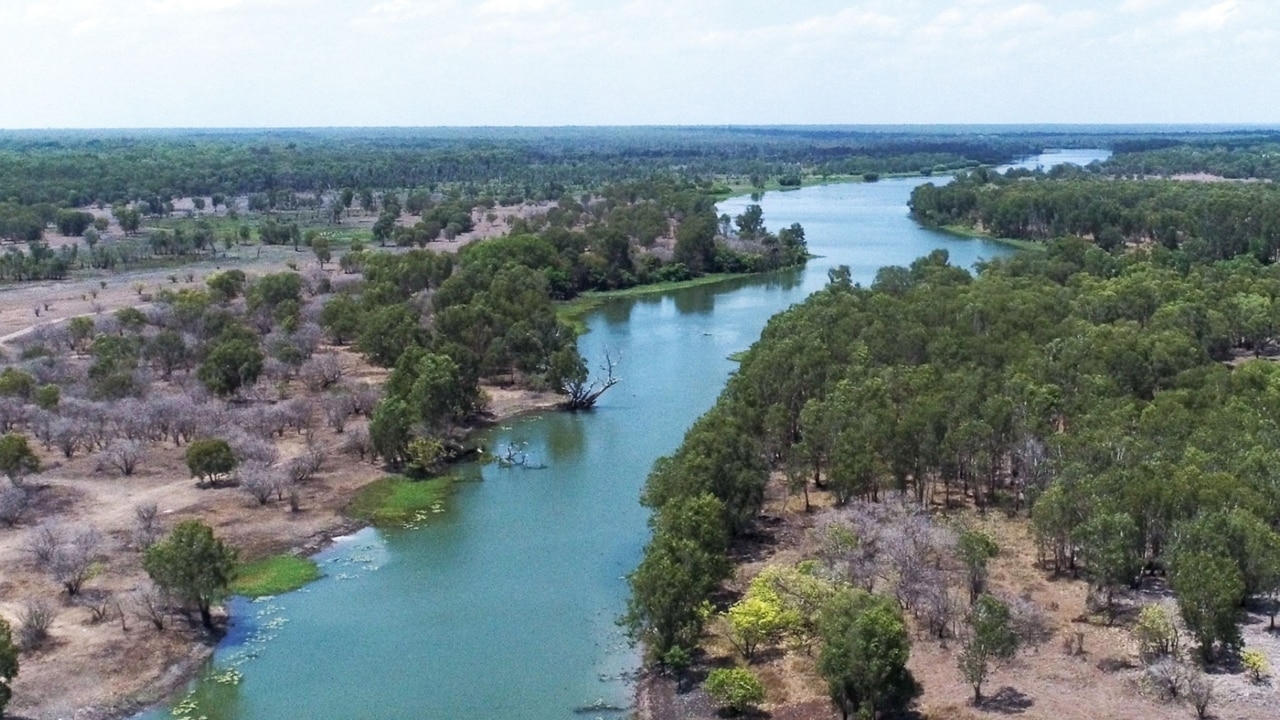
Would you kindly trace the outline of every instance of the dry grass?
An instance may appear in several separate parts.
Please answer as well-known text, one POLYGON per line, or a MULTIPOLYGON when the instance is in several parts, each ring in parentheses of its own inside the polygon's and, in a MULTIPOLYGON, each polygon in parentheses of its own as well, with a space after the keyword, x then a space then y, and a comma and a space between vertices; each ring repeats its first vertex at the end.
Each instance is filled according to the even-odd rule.
MULTIPOLYGON (((1090 720, 1113 719, 1152 720, 1195 717, 1188 705, 1165 702, 1143 689, 1141 664, 1122 617, 1115 625, 1087 611, 1088 588, 1084 580, 1058 577, 1036 565, 1037 553, 1025 520, 993 512, 982 516, 968 508, 952 512, 992 533, 1002 550, 991 566, 991 588, 1000 594, 1029 597, 1047 614, 1055 637, 1040 648, 1024 649, 1012 663, 996 671, 984 687, 984 695, 1005 700, 974 708, 971 689, 956 671, 956 643, 942 644, 916 631, 909 667, 924 689, 916 708, 924 717, 951 720, 1014 716, 1031 720, 1090 720), (1063 641, 1083 633, 1084 654, 1064 653, 1063 641)), ((816 720, 839 717, 826 696, 825 683, 816 672, 815 657, 799 652, 783 652, 763 658, 750 665, 766 685, 767 701, 762 710, 774 719, 803 718, 816 720)), ((733 587, 740 590, 767 564, 792 564, 813 554, 813 540, 809 532, 832 501, 823 493, 813 494, 815 510, 807 515, 799 498, 786 498, 776 477, 765 510, 766 517, 781 519, 769 527, 773 541, 740 565, 733 587)), ((1215 674, 1215 700, 1210 713, 1220 720, 1271 720, 1280 718, 1280 700, 1274 680, 1256 685, 1239 671, 1215 674)), ((710 719, 718 716, 699 688, 677 695, 674 682, 649 680, 642 685, 639 704, 641 720, 710 719)), ((1280 634, 1268 633, 1265 617, 1250 616, 1244 627, 1245 645, 1268 653, 1272 668, 1280 668, 1280 634)), ((704 645, 709 665, 742 663, 723 633, 723 626, 713 622, 704 645)), ((1176 614, 1176 605, 1158 583, 1123 599, 1131 608, 1154 602, 1167 603, 1176 614)))

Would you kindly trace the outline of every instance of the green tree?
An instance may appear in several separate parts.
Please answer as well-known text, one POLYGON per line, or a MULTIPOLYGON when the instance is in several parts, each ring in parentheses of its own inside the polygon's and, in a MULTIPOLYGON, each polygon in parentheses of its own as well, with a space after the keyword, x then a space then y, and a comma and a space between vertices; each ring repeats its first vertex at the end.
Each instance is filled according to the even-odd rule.
POLYGON ((283 272, 265 275, 261 277, 251 285, 246 295, 249 312, 254 312, 264 307, 268 313, 272 313, 282 304, 289 301, 296 303, 301 303, 302 283, 301 276, 293 272, 283 272))
POLYGON ((216 484, 219 478, 230 474, 237 465, 236 459, 228 443, 223 438, 196 439, 188 445, 184 458, 192 477, 198 478, 199 483, 216 484))
POLYGON ((740 236, 747 239, 753 239, 766 232, 763 220, 763 212, 761 206, 753 203, 746 208, 743 213, 734 218, 734 223, 737 227, 740 236))
POLYGON ((715 237, 717 229, 717 222, 713 211, 688 217, 682 222, 677 230, 674 251, 674 261, 688 267, 695 276, 715 269, 715 237))
POLYGON ((762 647, 770 646, 780 641, 784 634, 796 626, 798 620, 789 613, 777 593, 771 586, 753 584, 743 598, 729 608, 726 615, 730 630, 730 639, 748 661, 754 658, 756 651, 762 647))
POLYGON ((8 433, 0 437, 0 469, 9 479, 14 486, 19 485, 25 476, 39 471, 40 465, 38 457, 30 447, 26 436, 18 433, 8 433))
POLYGON ((988 572, 988 561, 998 555, 999 547, 990 535, 980 530, 966 530, 958 536, 956 551, 966 568, 967 572, 970 604, 974 603, 985 590, 988 572))
POLYGON ((11 367, 6 367, 0 374, 0 396, 13 397, 25 400, 30 399, 36 387, 36 381, 34 377, 27 373, 11 367))
POLYGON ((632 592, 623 621, 633 639, 643 641, 652 659, 662 659, 675 648, 695 648, 706 618, 704 605, 730 569, 725 555, 728 545, 728 533, 724 524, 722 503, 708 493, 696 496, 675 498, 661 507, 651 521, 655 531, 639 565, 628 577, 632 592))
POLYGON ((754 673, 744 668, 716 668, 709 672, 704 683, 704 689, 711 698, 734 714, 740 714, 755 707, 765 699, 765 691, 762 683, 754 673))
POLYGON ((45 410, 54 410, 59 405, 61 398, 61 387, 52 384, 40 385, 36 390, 33 398, 37 406, 45 410))
POLYGON ((202 623, 207 628, 212 628, 211 605, 228 596, 230 584, 235 576, 237 554, 214 536, 212 528, 198 520, 187 520, 178 524, 168 536, 150 547, 144 556, 143 567, 157 585, 198 609, 202 623))
POLYGON ((872 718, 904 712, 921 690, 906 665, 910 651, 910 639, 901 613, 888 598, 873 595, 861 590, 848 589, 836 594, 823 611, 819 623, 819 633, 823 643, 818 662, 818 670, 827 681, 831 699, 846 720, 851 716, 872 718))
POLYGON ((239 296, 243 291, 247 281, 245 273, 238 269, 231 269, 213 274, 206 279, 206 284, 209 288, 215 300, 222 303, 227 303, 239 296))
POLYGON ((380 456, 392 467, 401 467, 406 460, 409 444, 413 437, 412 426, 414 415, 405 401, 397 397, 389 396, 381 400, 371 416, 369 426, 369 437, 375 453, 380 456))
POLYGON ((13 639, 11 628, 6 620, 0 616, 0 716, 3 716, 5 708, 12 696, 11 684, 19 671, 19 650, 13 639))
POLYGON ((160 331, 143 345, 143 356, 160 368, 163 378, 167 380, 171 377, 174 370, 187 364, 189 356, 189 352, 181 334, 174 330, 166 329, 160 331))
POLYGON ((995 664, 1009 660, 1016 654, 1020 644, 1020 640, 1014 629, 1009 608, 1001 601, 989 595, 982 595, 973 605, 967 617, 967 635, 958 657, 958 666, 964 679, 974 688, 974 705, 979 705, 982 700, 982 686, 995 664))
POLYGON ((94 322, 92 318, 87 316, 77 316, 70 319, 67 324, 68 336, 73 348, 79 351, 83 351, 94 337, 95 331, 94 322))
POLYGON ((197 376, 211 392, 224 397, 232 395, 242 386, 254 384, 261 372, 265 356, 254 343, 244 339, 235 339, 217 344, 210 352, 197 371, 197 376))
POLYGON ((1137 577, 1142 565, 1141 546, 1142 542, 1136 523, 1128 514, 1122 512, 1097 514, 1077 529, 1076 534, 1087 573, 1094 586, 1103 591, 1107 608, 1112 608, 1115 589, 1132 585, 1137 577))
POLYGON ((1245 589, 1239 568, 1231 559, 1220 555, 1194 551, 1183 553, 1175 557, 1171 569, 1170 583, 1176 595, 1181 615, 1188 629, 1196 638, 1205 661, 1212 661, 1217 643, 1227 647, 1236 647, 1241 643, 1238 622, 1239 606, 1244 597, 1245 589))
POLYGON ((327 262, 332 259, 332 253, 330 243, 328 239, 323 237, 316 237, 311 244, 312 250, 322 269, 327 262))
POLYGON ((360 336, 363 317, 360 303, 349 295, 344 293, 339 293, 330 298, 321 311, 319 322, 328 335, 331 341, 339 345, 344 345, 352 339, 360 336))
POLYGON ((378 308, 365 314, 363 328, 357 341, 357 347, 371 362, 384 367, 393 367, 400 356, 411 345, 419 344, 423 333, 417 317, 410 309, 398 304, 378 308))

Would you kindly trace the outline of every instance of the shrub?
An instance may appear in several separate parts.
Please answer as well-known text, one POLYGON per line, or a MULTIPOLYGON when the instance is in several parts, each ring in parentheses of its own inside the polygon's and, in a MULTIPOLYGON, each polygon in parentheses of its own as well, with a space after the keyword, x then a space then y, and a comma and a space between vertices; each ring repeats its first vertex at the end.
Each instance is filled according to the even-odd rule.
POLYGON ((728 669, 718 668, 709 673, 703 687, 715 701, 735 713, 741 713, 754 707, 765 699, 764 687, 756 675, 747 669, 739 668, 728 669))
POLYGON ((1267 657, 1262 651, 1254 649, 1249 649, 1242 652, 1240 658, 1242 663, 1254 682, 1261 682, 1262 678, 1269 672, 1269 665, 1267 657))
POLYGON ((56 615, 56 610, 49 604, 42 600, 28 601, 18 613, 19 631, 19 644, 24 651, 33 651, 42 646, 49 639, 49 630, 56 615))
POLYGON ((1169 613, 1160 605, 1148 605, 1142 609, 1132 631, 1134 637, 1138 644, 1140 658, 1147 664, 1151 664, 1165 657, 1176 657, 1179 652, 1178 632, 1169 613))

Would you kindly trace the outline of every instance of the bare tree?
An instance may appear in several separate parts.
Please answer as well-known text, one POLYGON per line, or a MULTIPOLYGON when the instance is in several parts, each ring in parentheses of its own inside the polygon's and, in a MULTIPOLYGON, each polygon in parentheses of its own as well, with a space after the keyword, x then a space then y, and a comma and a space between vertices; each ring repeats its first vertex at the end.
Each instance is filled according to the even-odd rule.
POLYGON ((106 449, 98 454, 98 470, 114 469, 125 476, 132 476, 145 456, 146 452, 146 445, 138 440, 122 439, 116 439, 111 442, 106 449))
POLYGON ((1147 666, 1145 671, 1147 680, 1154 690, 1163 697, 1172 700, 1177 700, 1181 695, 1186 684, 1186 669, 1184 665, 1172 657, 1164 656, 1147 666))
POLYGON ((68 539, 61 537, 53 531, 56 544, 50 564, 44 569, 64 588, 68 595, 73 597, 79 594, 82 586, 92 575, 98 548, 101 542, 101 536, 95 528, 87 528, 68 539))
POLYGON ((573 411, 588 409, 594 406, 601 395, 621 380, 614 373, 618 363, 606 349, 604 361, 600 369, 604 374, 589 379, 585 374, 580 378, 567 379, 560 389, 569 397, 563 404, 564 408, 573 411))
POLYGON ((369 384, 361 382, 353 386, 352 396, 355 400, 356 404, 356 412, 367 417, 374 411, 382 398, 382 392, 379 388, 369 384))
POLYGON ((1052 619, 1028 594, 1016 597, 1000 597, 1010 610, 1010 620, 1013 631, 1020 639, 1022 646, 1037 649, 1048 642, 1055 635, 1052 619))
POLYGON ((1186 698, 1201 720, 1208 717, 1208 710, 1214 699, 1215 689, 1215 681, 1198 668, 1190 668, 1187 673, 1185 682, 1186 698))
POLYGON ((282 479, 278 470, 269 465, 256 460, 250 460, 240 465, 237 469, 236 474, 240 489, 258 501, 259 505, 266 505, 277 492, 282 479))
POLYGON ((85 439, 78 423, 72 420, 64 418, 60 418, 54 422, 52 433, 53 442, 66 459, 71 459, 78 448, 84 444, 85 439))
POLYGON ((75 605, 84 608, 89 611, 91 624, 98 624, 110 618, 110 610, 116 605, 114 596, 110 592, 103 590, 86 590, 76 598, 75 605))
POLYGON ((347 421, 356 410, 356 401, 350 394, 343 392, 327 394, 321 402, 328 425, 338 433, 343 433, 347 421))
POLYGON ((290 459, 285 466, 286 475, 292 483, 304 482, 312 478, 317 471, 322 467, 325 456, 325 451, 321 446, 315 443, 308 443, 306 449, 300 454, 290 459))
POLYGON ((66 398, 61 404, 63 408, 63 416, 77 422, 86 448, 104 449, 115 436, 115 428, 108 406, 75 398, 66 398))
POLYGON ((28 494, 23 488, 12 486, 0 487, 0 522, 9 527, 13 527, 17 523, 28 504, 28 494))
POLYGON ((322 328, 315 322, 309 321, 301 323, 291 337, 291 341, 302 354, 303 358, 312 358, 324 335, 322 328))
POLYGON ((55 413, 37 407, 28 410, 27 425, 35 437, 41 442, 44 449, 49 450, 53 444, 53 429, 59 418, 55 413))
POLYGON ((149 584, 139 588, 132 593, 131 604, 136 617, 149 623, 158 631, 164 631, 171 604, 169 596, 164 591, 153 585, 149 584))
POLYGON ((315 413, 315 404, 308 398, 299 397, 291 399, 277 405, 278 412, 284 420, 288 428, 292 428, 299 433, 305 433, 313 428, 315 413))
POLYGON ((56 616, 56 609, 49 603, 41 599, 27 601, 19 611, 17 616, 18 624, 19 646, 26 651, 32 651, 41 647, 49 639, 49 630, 56 616))
POLYGON ((23 546, 23 550, 30 555, 34 564, 41 569, 51 567, 55 561, 59 548, 63 541, 63 531, 56 525, 49 523, 42 523, 31 532, 23 546))
POLYGON ((0 397, 0 433, 7 433, 25 422, 27 415, 26 407, 20 399, 11 397, 0 397))
POLYGON ((140 552, 149 548, 163 536, 164 532, 158 517, 158 505, 152 501, 134 506, 133 547, 140 552))
POLYGON ((299 372, 299 378, 309 390, 316 392, 326 389, 338 383, 343 375, 343 369, 340 362, 336 356, 330 353, 326 353, 313 356, 301 365, 299 372))
POLYGON ((238 462, 242 463, 256 460, 268 465, 274 464, 279 459, 279 452, 274 443, 267 440, 245 434, 243 431, 228 432, 226 438, 238 462))
POLYGON ((370 454, 372 449, 371 442, 367 426, 363 425, 359 425, 345 432, 341 446, 341 452, 348 454, 357 454, 362 461, 370 454))

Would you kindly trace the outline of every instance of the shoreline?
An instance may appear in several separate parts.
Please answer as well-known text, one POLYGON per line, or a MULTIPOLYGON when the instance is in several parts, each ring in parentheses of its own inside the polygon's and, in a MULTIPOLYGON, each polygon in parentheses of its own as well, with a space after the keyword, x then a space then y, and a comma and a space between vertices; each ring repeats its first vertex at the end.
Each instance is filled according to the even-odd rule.
MULTIPOLYGON (((166 705, 182 694, 212 659, 222 639, 175 618, 163 633, 155 633, 137 620, 129 636, 141 643, 159 643, 151 649, 164 666, 160 673, 144 679, 138 687, 122 689, 99 685, 99 699, 69 707, 61 697, 50 695, 33 698, 27 703, 18 695, 5 716, 19 720, 64 717, 68 710, 79 720, 125 720, 166 705)), ((265 557, 282 554, 311 557, 331 547, 335 540, 376 524, 348 516, 343 511, 363 489, 387 475, 375 466, 366 465, 370 470, 357 482, 336 496, 339 507, 331 511, 315 527, 297 526, 298 531, 285 537, 254 543, 250 557, 265 557)), ((559 410, 564 399, 558 395, 489 387, 486 391, 497 395, 480 421, 468 430, 468 435, 526 415, 559 410)), ((269 515, 248 515, 257 520, 242 523, 241 532, 262 531, 276 519, 269 515)), ((68 660, 77 673, 92 669, 84 666, 102 659, 89 657, 68 660)), ((226 622, 229 617, 225 603, 215 609, 215 616, 226 622)), ((198 510, 190 516, 202 517, 198 510)))

